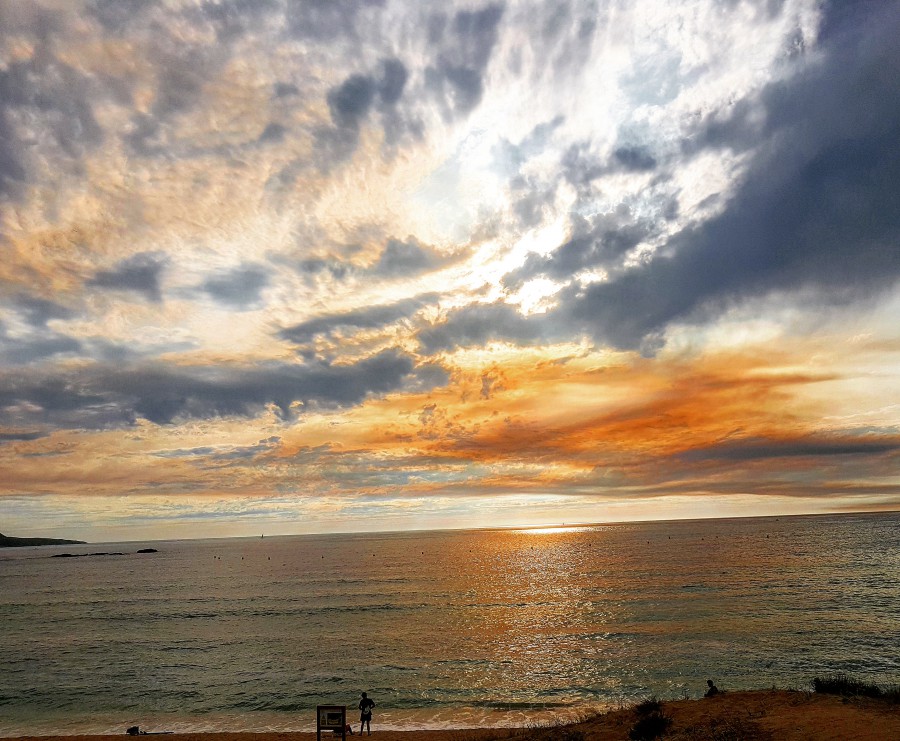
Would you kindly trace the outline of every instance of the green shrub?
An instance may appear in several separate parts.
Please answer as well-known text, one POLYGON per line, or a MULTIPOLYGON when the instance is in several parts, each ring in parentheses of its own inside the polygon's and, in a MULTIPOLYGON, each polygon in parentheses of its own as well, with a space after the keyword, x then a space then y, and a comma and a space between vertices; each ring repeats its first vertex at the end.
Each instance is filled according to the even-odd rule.
POLYGON ((659 699, 652 695, 651 697, 642 701, 634 708, 636 713, 641 716, 647 715, 651 713, 661 713, 662 703, 659 699))
POLYGON ((813 690, 820 694, 830 694, 848 697, 857 696, 876 698, 882 697, 883 691, 878 685, 861 681, 842 673, 827 675, 821 678, 817 677, 813 680, 813 690))
POLYGON ((652 741, 665 733, 671 724, 671 719, 658 711, 653 711, 641 716, 631 729, 629 733, 629 738, 633 741, 652 741))

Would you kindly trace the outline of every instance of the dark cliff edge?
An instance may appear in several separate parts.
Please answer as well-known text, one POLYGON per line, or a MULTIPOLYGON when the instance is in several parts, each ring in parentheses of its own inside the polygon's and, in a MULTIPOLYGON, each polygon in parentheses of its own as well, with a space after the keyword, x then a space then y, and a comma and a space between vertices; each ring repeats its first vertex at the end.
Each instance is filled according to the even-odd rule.
POLYGON ((0 548, 11 547, 54 545, 82 544, 87 543, 84 541, 65 539, 43 538, 23 538, 6 536, 0 533, 0 548))

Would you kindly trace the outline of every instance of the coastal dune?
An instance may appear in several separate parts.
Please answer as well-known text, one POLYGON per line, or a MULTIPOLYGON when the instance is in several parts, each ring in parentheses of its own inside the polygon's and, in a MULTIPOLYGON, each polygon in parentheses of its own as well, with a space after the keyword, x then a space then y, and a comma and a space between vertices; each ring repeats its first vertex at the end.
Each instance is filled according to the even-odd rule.
MULTIPOLYGON (((655 738, 679 741, 693 739, 716 739, 720 741, 843 741, 850 738, 860 741, 883 741, 900 738, 900 705, 877 699, 839 696, 788 690, 726 692, 709 699, 664 701, 615 710, 567 725, 548 725, 514 729, 415 730, 402 731, 379 730, 376 718, 372 735, 380 741, 613 741, 632 738, 655 738), (634 735, 642 722, 650 735, 634 735), (651 716, 664 718, 657 723, 645 721, 651 716)), ((166 735, 170 741, 314 741, 317 734, 296 732, 239 733, 195 733, 166 735)), ((122 736, 99 736, 20 737, 22 741, 121 741, 122 736)), ((331 741, 334 737, 329 732, 322 737, 331 741)))

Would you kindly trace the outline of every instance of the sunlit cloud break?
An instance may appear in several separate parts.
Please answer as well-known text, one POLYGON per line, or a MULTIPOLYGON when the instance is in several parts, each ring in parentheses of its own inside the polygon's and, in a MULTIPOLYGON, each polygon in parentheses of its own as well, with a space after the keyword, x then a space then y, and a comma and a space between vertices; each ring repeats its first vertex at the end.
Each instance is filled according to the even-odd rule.
POLYGON ((100 539, 570 523, 612 520, 900 508, 900 148, 900 17, 889 4, 796 0, 745 2, 456 3, 260 1, 107 2, 0 1, 0 498, 5 532, 100 539))

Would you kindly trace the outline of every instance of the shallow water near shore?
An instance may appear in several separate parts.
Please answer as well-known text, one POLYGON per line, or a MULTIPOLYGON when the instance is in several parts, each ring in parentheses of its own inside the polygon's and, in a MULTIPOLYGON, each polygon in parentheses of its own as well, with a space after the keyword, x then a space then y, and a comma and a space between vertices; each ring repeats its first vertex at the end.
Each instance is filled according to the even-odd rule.
POLYGON ((0 736, 123 732, 127 726, 176 731, 313 730, 317 703, 356 705, 363 689, 378 702, 372 727, 399 729, 518 725, 610 706, 652 694, 667 698, 701 695, 708 676, 726 689, 784 686, 806 687, 815 674, 843 670, 876 682, 896 682, 900 669, 900 513, 618 524, 527 530, 453 531, 161 542, 6 549, 0 552, 0 736), (51 559, 53 552, 88 553, 121 550, 125 555, 51 559), (158 553, 136 554, 150 544, 158 553))

